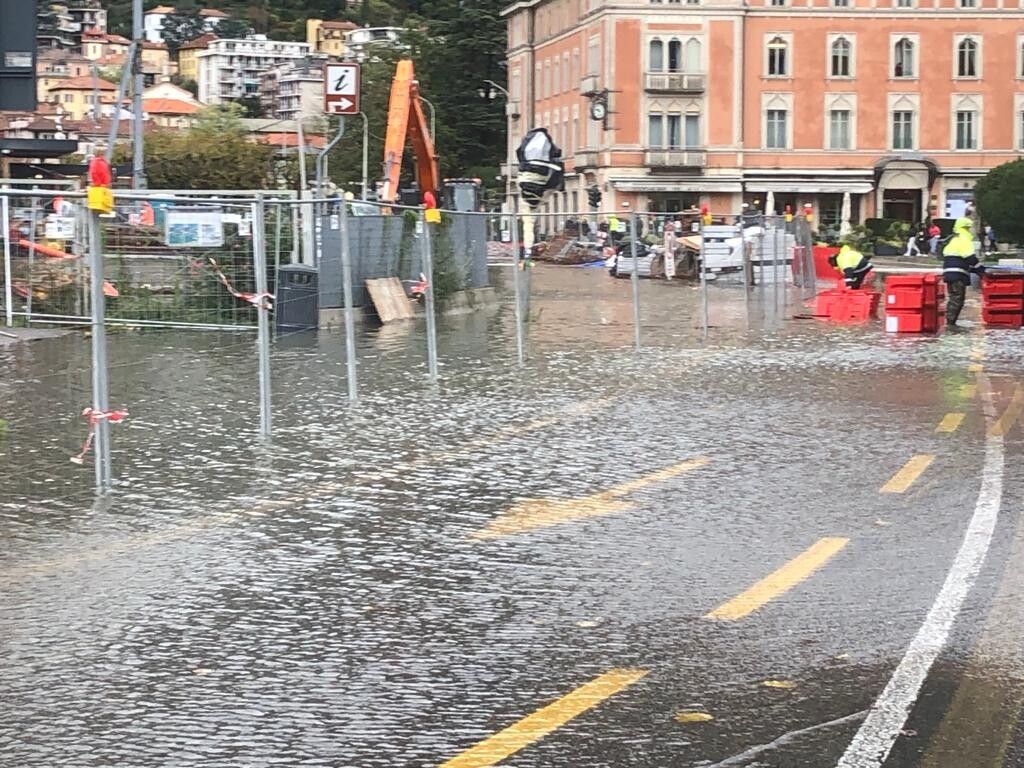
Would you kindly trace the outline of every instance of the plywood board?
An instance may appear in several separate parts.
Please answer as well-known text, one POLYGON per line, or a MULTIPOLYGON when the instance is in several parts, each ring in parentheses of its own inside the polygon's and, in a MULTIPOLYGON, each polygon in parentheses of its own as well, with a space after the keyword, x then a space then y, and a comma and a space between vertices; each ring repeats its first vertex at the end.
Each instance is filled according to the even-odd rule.
POLYGON ((400 281, 397 277, 366 279, 366 286, 375 309, 382 323, 387 323, 399 320, 414 319, 413 304, 408 298, 400 281))

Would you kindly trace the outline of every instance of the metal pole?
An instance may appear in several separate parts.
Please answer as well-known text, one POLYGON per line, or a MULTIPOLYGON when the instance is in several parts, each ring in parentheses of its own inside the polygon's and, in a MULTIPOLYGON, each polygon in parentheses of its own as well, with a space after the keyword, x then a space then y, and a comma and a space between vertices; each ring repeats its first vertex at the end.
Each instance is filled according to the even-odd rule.
MULTIPOLYGON (((144 78, 141 66, 143 37, 143 0, 133 0, 133 39, 136 43, 135 56, 129 63, 134 71, 133 104, 133 185, 135 189, 145 189, 146 183, 144 164, 144 142, 142 100, 144 85, 144 78)), ((116 108, 121 109, 119 103, 116 108)))
MULTIPOLYGON (((344 117, 340 117, 338 133, 318 154, 315 161, 316 177, 315 195, 318 200, 323 199, 323 183, 325 176, 325 170, 328 154, 338 143, 344 134, 345 124, 344 117)), ((318 202, 315 206, 316 255, 314 264, 319 265, 321 261, 323 234, 323 221, 322 204, 318 202)))
MULTIPOLYGON (((33 294, 32 283, 32 275, 34 263, 34 248, 28 248, 28 266, 26 304, 26 323, 31 325, 32 299, 33 294)), ((38 200, 34 195, 31 200, 31 221, 29 238, 30 243, 34 246, 36 243, 37 209, 38 200)), ((37 187, 32 191, 38 191, 37 187)))
POLYGON ((344 309, 345 332, 346 340, 346 372, 349 400, 354 403, 358 397, 357 366, 355 345, 354 312, 352 290, 352 271, 348 224, 347 203, 342 199, 340 209, 339 222, 340 230, 344 309))
POLYGON ((772 242, 773 246, 772 261, 773 287, 773 315, 777 315, 779 307, 779 274, 778 269, 779 247, 779 220, 776 216, 774 220, 774 225, 772 242))
MULTIPOLYGON (((103 261, 100 220, 98 212, 88 211, 90 259, 91 327, 93 410, 96 414, 104 414, 109 410, 105 326, 105 300, 103 292, 103 261)), ((95 451, 95 478, 97 492, 102 493, 109 489, 111 481, 109 420, 100 417, 95 423, 94 447, 95 451)))
POLYGON ((433 268, 432 263, 432 247, 430 230, 425 218, 425 214, 421 209, 420 216, 420 222, 422 229, 422 260, 421 267, 427 283, 425 294, 425 304, 427 339, 428 363, 428 374, 431 381, 437 381, 438 375, 435 305, 433 268))
POLYGON ((363 200, 367 200, 368 190, 368 116, 363 112, 359 112, 360 117, 362 118, 363 124, 362 155, 362 171, 361 188, 362 192, 361 197, 363 200))
POLYGON ((520 247, 518 227, 518 217, 516 213, 510 210, 511 230, 511 240, 513 255, 512 271, 513 275, 513 287, 515 298, 515 309, 514 314, 516 329, 517 362, 521 368, 525 362, 524 339, 522 291, 519 266, 520 256, 520 247))
POLYGON ((634 334, 635 348, 638 353, 641 349, 640 315, 639 296, 638 253, 637 247, 639 218, 635 212, 631 214, 631 243, 632 271, 631 282, 634 322, 634 334))
POLYGON ((0 198, 0 219, 2 219, 4 248, 3 249, 5 280, 4 278, 6 323, 8 327, 13 326, 13 289, 12 291, 10 232, 11 232, 9 198, 5 195, 0 198))
MULTIPOLYGON (((113 151, 117 139, 121 113, 121 106, 126 95, 128 82, 132 72, 132 65, 139 50, 139 43, 133 40, 129 47, 126 58, 127 65, 123 70, 114 107, 114 111, 108 135, 105 157, 108 163, 112 164, 113 151)), ((97 102, 95 110, 99 111, 100 107, 97 102)))
POLYGON ((260 435, 268 439, 272 432, 272 411, 271 388, 269 314, 268 301, 264 296, 267 292, 267 271, 266 267, 264 202, 261 194, 257 194, 257 201, 251 204, 253 254, 256 292, 260 298, 257 307, 257 328, 258 370, 260 397, 260 435))
POLYGON ((706 257, 704 229, 704 220, 702 215, 700 221, 701 246, 699 267, 700 271, 703 335, 703 338, 707 341, 709 329, 709 313, 708 290, 706 275, 706 257))

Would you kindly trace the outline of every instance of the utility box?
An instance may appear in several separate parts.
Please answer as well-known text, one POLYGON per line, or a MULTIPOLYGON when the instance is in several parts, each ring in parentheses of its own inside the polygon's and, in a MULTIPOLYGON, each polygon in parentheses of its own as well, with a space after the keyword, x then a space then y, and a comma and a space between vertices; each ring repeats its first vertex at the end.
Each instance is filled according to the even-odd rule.
POLYGON ((279 266, 275 301, 276 327, 280 330, 294 331, 299 330, 314 330, 318 327, 319 313, 319 291, 318 270, 313 267, 295 264, 279 266))
MULTIPOLYGON (((37 106, 36 77, 37 27, 37 0, 0 0, 0 88, 0 110, 35 112, 37 106)), ((45 30, 39 29, 39 35, 45 30)))

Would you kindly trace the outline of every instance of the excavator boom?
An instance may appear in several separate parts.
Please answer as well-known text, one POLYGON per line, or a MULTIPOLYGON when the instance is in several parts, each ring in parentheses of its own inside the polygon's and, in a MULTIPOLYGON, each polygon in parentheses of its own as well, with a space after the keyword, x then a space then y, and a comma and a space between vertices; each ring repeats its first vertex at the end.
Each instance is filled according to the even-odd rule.
POLYGON ((429 191, 436 195, 440 185, 438 162, 433 142, 419 96, 412 60, 399 60, 391 89, 384 152, 384 177, 381 197, 383 203, 396 203, 398 196, 402 159, 407 139, 412 145, 415 161, 416 180, 421 193, 429 191))

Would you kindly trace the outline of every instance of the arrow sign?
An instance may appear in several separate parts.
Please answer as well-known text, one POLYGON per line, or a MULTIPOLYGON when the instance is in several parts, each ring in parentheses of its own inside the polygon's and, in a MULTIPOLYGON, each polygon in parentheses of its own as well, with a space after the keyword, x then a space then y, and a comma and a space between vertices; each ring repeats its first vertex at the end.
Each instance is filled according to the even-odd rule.
POLYGON ((629 510, 635 505, 621 498, 645 486, 666 480, 705 465, 710 461, 707 457, 700 457, 679 463, 636 479, 628 481, 593 495, 576 499, 526 499, 517 503, 484 528, 470 535, 475 539, 492 539, 556 525, 573 520, 598 516, 629 510))
POLYGON ((325 64, 324 72, 325 112, 329 114, 357 114, 360 110, 361 72, 359 63, 344 63, 342 64, 325 64))

